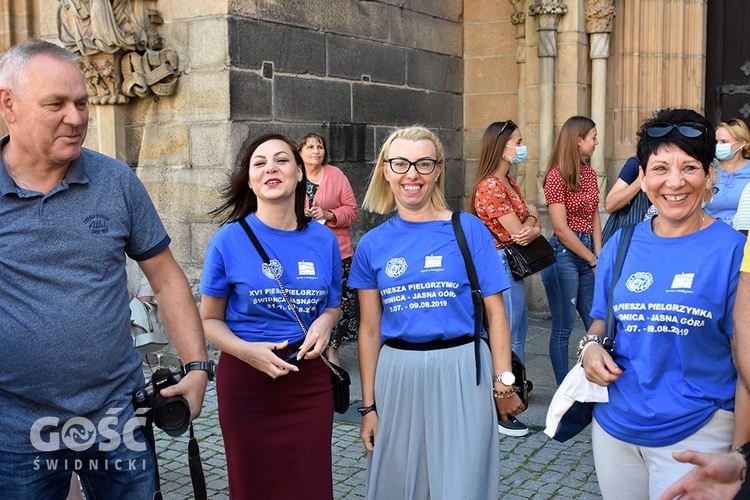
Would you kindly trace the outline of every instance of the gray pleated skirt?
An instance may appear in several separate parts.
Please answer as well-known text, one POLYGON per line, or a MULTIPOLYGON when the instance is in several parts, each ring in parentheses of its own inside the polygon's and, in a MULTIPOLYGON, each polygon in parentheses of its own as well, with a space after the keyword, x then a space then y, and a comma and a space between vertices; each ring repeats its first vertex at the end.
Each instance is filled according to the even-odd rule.
POLYGON ((416 499, 448 500, 465 499, 486 499, 497 500, 500 480, 499 440, 495 407, 492 395, 492 364, 490 351, 485 342, 481 342, 482 373, 480 386, 476 385, 474 347, 471 343, 448 349, 425 351, 400 350, 383 345, 376 368, 375 395, 379 420, 374 449, 368 460, 367 499, 373 500, 416 499))

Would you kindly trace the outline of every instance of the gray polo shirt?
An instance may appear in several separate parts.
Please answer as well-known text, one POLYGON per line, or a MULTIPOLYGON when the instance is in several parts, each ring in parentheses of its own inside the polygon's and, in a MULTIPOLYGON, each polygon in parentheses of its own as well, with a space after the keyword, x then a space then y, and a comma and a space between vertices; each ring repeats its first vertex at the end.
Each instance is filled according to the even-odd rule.
MULTIPOLYGON (((141 355, 134 349, 130 335, 128 297, 126 286, 125 253, 136 260, 146 260, 168 247, 170 240, 143 185, 126 164, 84 148, 81 156, 72 163, 64 179, 46 195, 19 188, 4 169, 0 168, 0 381, 0 451, 35 453, 60 448, 87 448, 118 439, 114 438, 134 416, 131 399, 133 392, 144 385, 141 355)), ((0 141, 0 147, 9 140, 6 135, 0 141)))

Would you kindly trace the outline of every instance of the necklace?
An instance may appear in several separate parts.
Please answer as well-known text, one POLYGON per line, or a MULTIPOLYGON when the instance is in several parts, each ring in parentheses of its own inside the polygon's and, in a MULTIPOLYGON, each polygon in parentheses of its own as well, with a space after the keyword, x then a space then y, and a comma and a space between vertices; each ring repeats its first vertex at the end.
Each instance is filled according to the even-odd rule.
POLYGON ((12 169, 7 159, 7 147, 2 150, 2 156, 3 162, 8 172, 16 179, 20 186, 26 189, 31 189, 22 179, 20 175, 12 169))
MULTIPOLYGON (((702 212, 701 219, 700 227, 699 227, 698 231, 702 231, 704 227, 705 219, 705 215, 706 215, 704 211, 700 211, 702 212)), ((655 219, 655 227, 660 227, 660 217, 657 216, 655 219)))

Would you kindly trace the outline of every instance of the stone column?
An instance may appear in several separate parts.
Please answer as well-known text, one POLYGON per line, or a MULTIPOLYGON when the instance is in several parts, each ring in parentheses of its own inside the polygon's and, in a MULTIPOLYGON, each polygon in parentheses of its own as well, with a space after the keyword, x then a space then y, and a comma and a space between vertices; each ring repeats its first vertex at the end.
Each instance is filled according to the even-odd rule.
POLYGON ((607 61, 609 54, 609 40, 615 13, 613 0, 588 0, 585 10, 586 30, 590 37, 590 57, 592 61, 591 102, 591 118, 596 123, 599 145, 590 161, 601 180, 605 175, 605 167, 604 163, 605 149, 608 138, 606 132, 606 95, 607 61))
POLYGON ((554 146, 554 93, 555 71, 555 59, 557 55, 557 29, 559 17, 567 14, 568 10, 567 6, 559 0, 535 0, 529 9, 529 15, 537 18, 537 25, 538 37, 537 50, 539 61, 539 171, 543 170, 554 146))
MULTIPOLYGON (((525 24, 526 16, 524 10, 524 0, 508 0, 514 8, 514 12, 511 17, 511 22, 516 28, 516 58, 518 74, 517 112, 516 123, 523 134, 527 133, 526 77, 525 38, 525 24)), ((530 166, 530 162, 524 162, 519 168, 516 177, 520 184, 529 203, 536 203, 536 179, 538 170, 538 166, 530 166)))

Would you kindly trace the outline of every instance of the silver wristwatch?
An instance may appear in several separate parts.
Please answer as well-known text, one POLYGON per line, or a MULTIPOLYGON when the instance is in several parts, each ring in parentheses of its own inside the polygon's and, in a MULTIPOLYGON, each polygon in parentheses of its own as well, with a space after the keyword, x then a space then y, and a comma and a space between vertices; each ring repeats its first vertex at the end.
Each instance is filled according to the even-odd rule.
POLYGON ((515 375, 510 371, 506 371, 501 374, 494 375, 494 380, 503 384, 503 385, 510 386, 514 385, 515 381, 515 375))

